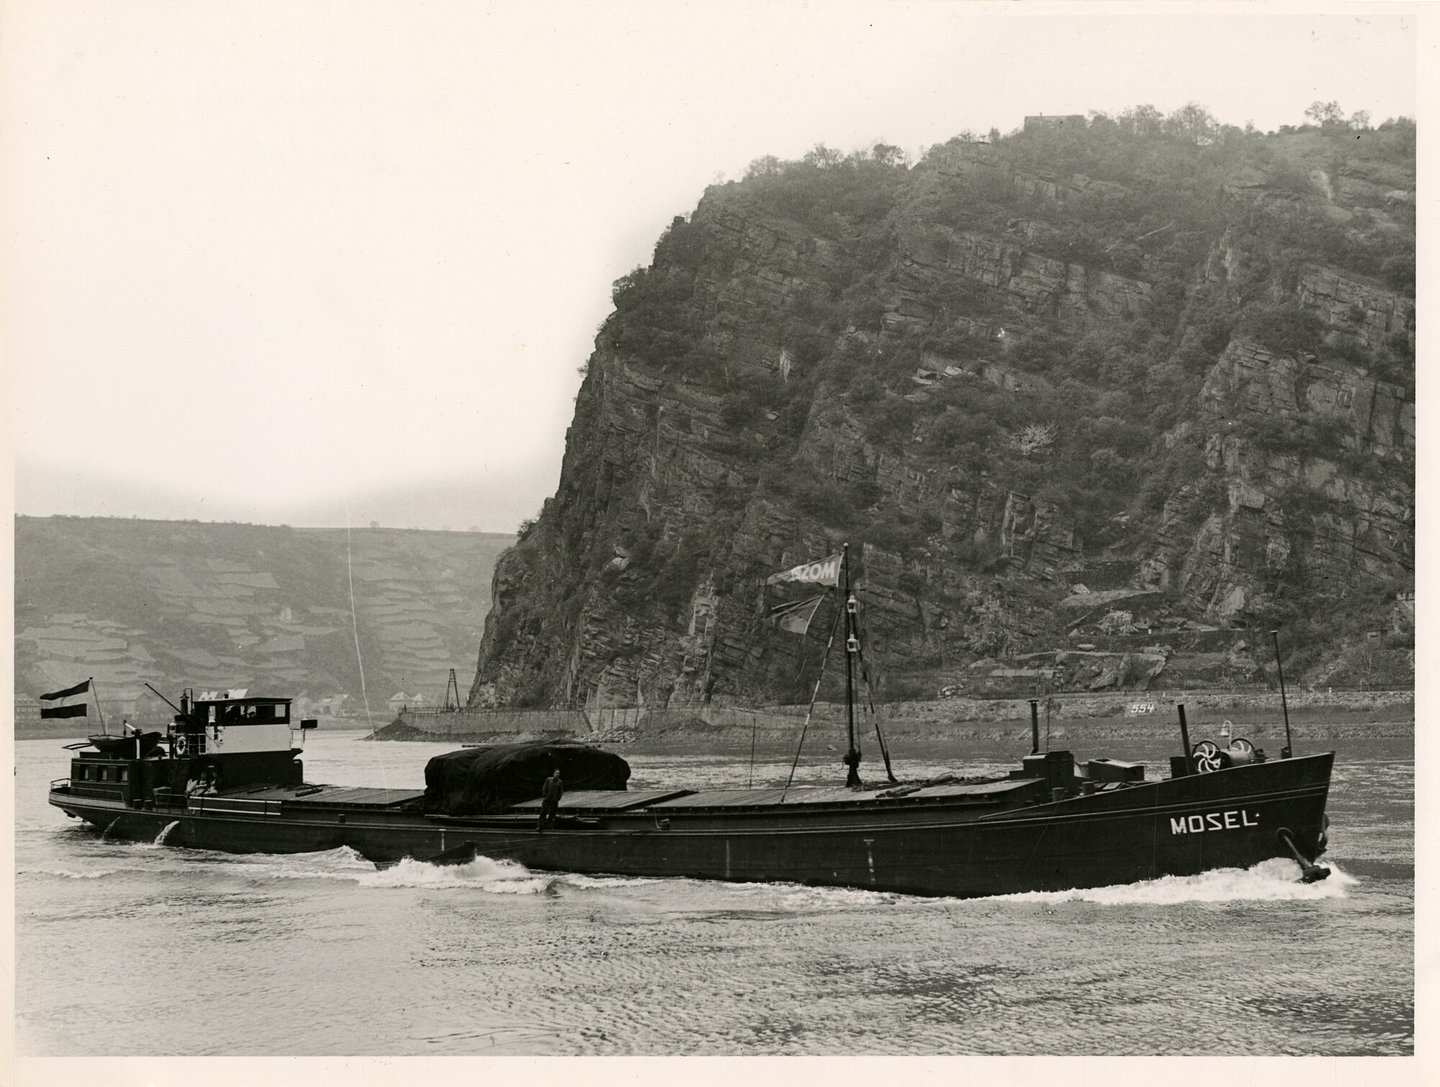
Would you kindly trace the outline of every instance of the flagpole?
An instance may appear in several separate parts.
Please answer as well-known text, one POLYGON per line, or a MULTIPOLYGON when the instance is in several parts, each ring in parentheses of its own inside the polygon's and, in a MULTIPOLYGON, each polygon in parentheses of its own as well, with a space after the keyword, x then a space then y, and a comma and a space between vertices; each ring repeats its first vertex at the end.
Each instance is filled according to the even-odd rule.
POLYGON ((108 729, 107 729, 103 712, 98 696, 98 691, 93 676, 88 679, 89 693, 93 696, 95 703, 102 725, 102 734, 108 735, 108 729))

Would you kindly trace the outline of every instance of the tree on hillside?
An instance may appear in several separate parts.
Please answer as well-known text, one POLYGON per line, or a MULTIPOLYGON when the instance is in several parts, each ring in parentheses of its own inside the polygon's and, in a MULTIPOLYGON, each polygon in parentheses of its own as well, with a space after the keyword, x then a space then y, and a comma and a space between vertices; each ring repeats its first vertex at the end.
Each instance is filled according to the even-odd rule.
POLYGON ((1011 437, 1010 442, 1015 451, 1026 457, 1048 451, 1053 444, 1057 431, 1056 426, 1052 423, 1027 425, 1011 437))
POLYGON ((783 164, 775 155, 766 155, 752 161, 747 168, 744 178, 748 180, 758 177, 771 177, 779 175, 783 169, 783 164))
POLYGON ((1305 110, 1305 116, 1320 126, 1343 124, 1345 120, 1344 112, 1336 101, 1322 102, 1318 100, 1305 110))
POLYGON ((1191 101, 1166 117, 1166 129, 1174 136, 1188 143, 1199 145, 1211 142, 1218 129, 1218 122, 1204 107, 1197 103, 1191 101))
POLYGON ((983 601, 973 612, 973 620, 967 632, 967 643, 973 651, 984 656, 1005 657, 1013 654, 1020 644, 1021 636, 1015 620, 998 600, 991 598, 983 601))
POLYGON ((812 149, 803 156, 802 160, 805 164, 826 168, 838 166, 844 161, 845 157, 840 151, 829 147, 822 143, 818 143, 812 149))
POLYGON ((1123 126, 1128 127, 1135 135, 1143 138, 1159 135, 1163 131, 1164 115, 1154 105, 1144 104, 1122 112, 1119 119, 1123 126))
POLYGON ((1133 620, 1133 615, 1130 611, 1122 610, 1112 610, 1099 620, 1097 627, 1102 633, 1113 635, 1127 634, 1135 632, 1137 628, 1133 620))
POLYGON ((900 147, 881 142, 877 142, 871 149, 870 155, 873 161, 883 166, 902 166, 906 164, 906 154, 900 147))

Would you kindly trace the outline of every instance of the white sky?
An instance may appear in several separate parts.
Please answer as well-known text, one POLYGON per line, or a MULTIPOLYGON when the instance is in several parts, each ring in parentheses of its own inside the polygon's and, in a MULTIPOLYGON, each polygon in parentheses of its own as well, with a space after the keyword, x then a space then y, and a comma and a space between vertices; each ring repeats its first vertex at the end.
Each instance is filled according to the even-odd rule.
POLYGON ((1166 111, 1197 100, 1223 121, 1269 128, 1297 122, 1317 97, 1382 118, 1416 114, 1416 8, 1375 5, 1291 8, 922 3, 432 3, 14 0, 0 7, 0 87, 3 91, 4 344, 18 511, 323 524, 361 523, 511 530, 553 492, 580 374, 616 278, 649 258, 654 241, 673 215, 689 213, 717 173, 736 178, 759 155, 795 158, 819 141, 847 151, 883 139, 914 152, 967 128, 1013 130, 1027 113, 1116 112, 1147 101, 1166 111))

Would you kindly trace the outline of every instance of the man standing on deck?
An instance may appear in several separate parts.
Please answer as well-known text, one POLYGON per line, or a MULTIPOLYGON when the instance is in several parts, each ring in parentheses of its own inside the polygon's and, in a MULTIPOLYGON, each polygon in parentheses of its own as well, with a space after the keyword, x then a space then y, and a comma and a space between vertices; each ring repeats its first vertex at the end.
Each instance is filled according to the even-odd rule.
POLYGON ((558 767, 550 777, 545 780, 542 791, 542 801, 537 829, 542 831, 547 824, 553 826, 559 802, 563 794, 564 787, 558 767))

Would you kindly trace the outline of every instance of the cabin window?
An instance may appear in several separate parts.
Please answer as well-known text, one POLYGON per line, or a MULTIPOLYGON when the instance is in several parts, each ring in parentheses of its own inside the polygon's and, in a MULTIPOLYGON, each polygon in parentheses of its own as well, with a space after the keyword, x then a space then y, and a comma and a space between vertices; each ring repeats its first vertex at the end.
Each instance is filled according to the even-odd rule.
POLYGON ((102 782, 106 782, 110 780, 110 776, 109 767, 99 767, 99 776, 98 780, 102 782))
POLYGON ((116 769, 116 780, 122 782, 128 781, 128 768, 122 767, 116 769))

